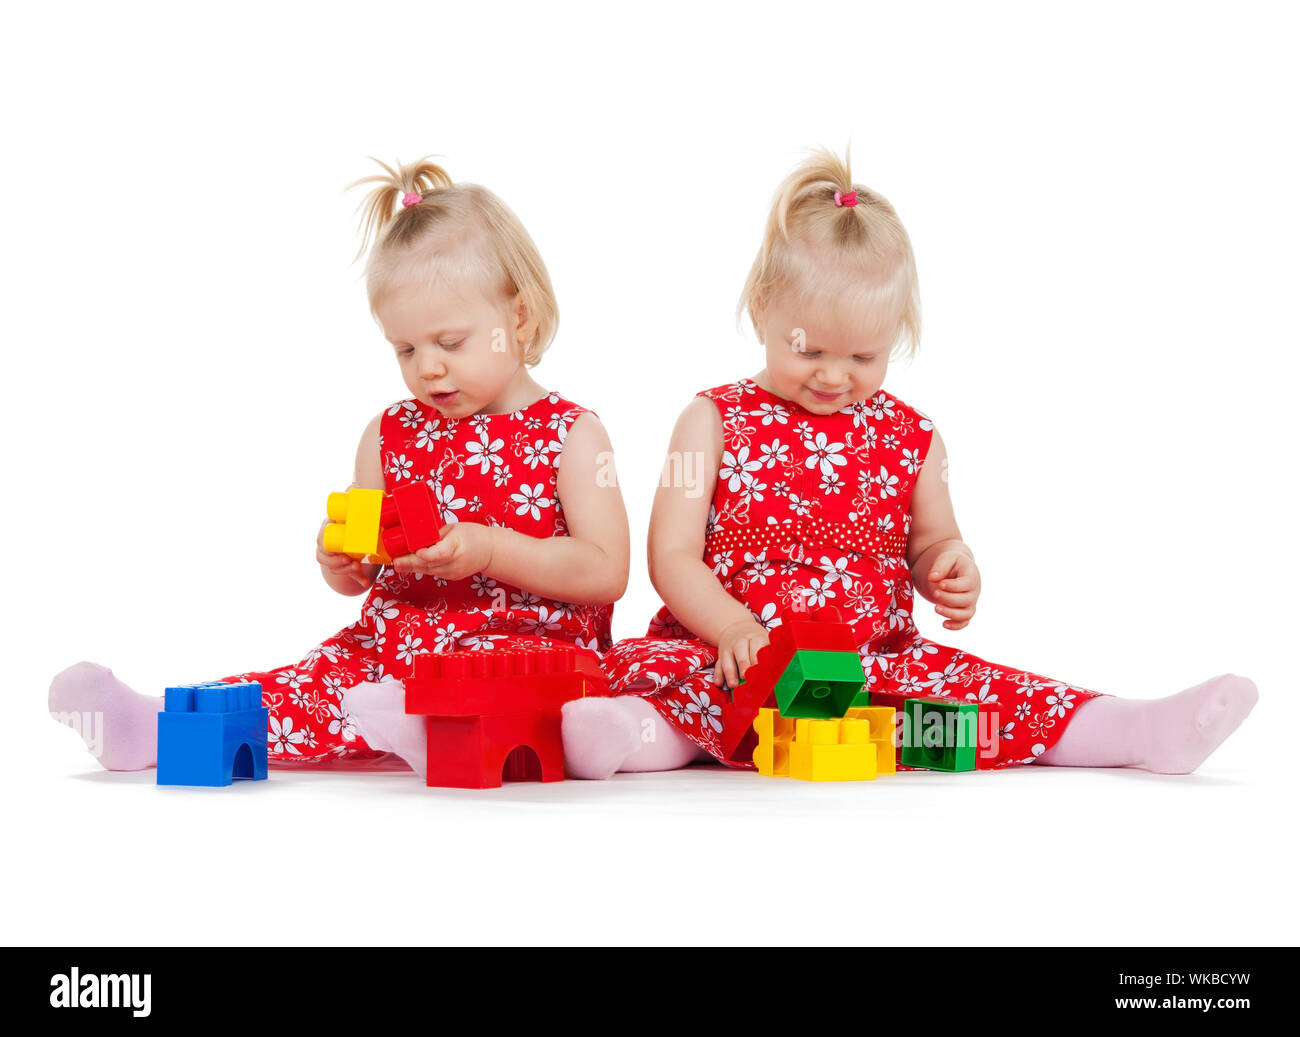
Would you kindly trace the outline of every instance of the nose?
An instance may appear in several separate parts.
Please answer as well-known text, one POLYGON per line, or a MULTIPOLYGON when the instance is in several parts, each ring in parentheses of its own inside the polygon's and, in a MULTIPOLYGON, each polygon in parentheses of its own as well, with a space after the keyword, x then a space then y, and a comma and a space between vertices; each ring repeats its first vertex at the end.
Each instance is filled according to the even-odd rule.
POLYGON ((845 379, 837 368, 832 366, 819 366, 816 372, 817 381, 823 387, 822 391, 830 392, 844 387, 845 379))
POLYGON ((417 368, 419 376, 426 380, 435 380, 445 376, 447 369, 438 350, 423 350, 420 356, 417 368))

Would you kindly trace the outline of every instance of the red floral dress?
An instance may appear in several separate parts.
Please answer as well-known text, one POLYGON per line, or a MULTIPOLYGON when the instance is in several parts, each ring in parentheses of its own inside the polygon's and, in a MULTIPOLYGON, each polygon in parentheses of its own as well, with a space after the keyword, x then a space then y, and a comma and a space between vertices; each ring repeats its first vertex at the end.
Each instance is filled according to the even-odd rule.
MULTIPOLYGON (((913 622, 914 596, 907 559, 911 491, 929 452, 933 424, 921 413, 886 391, 827 416, 815 415, 746 379, 702 392, 720 410, 724 447, 707 525, 704 558, 726 590, 769 629, 780 624, 779 613, 800 597, 809 608, 834 605, 854 628, 872 694, 951 697, 979 703, 984 728, 976 767, 987 770, 1031 762, 1055 744, 1079 703, 1100 693, 984 659, 922 638, 913 622)), ((605 655, 604 665, 614 692, 640 695, 697 744, 721 760, 721 700, 730 693, 712 684, 715 648, 693 636, 664 606, 652 620, 646 638, 622 640, 605 655)))
MULTIPOLYGON (((399 573, 385 565, 367 595, 360 619, 313 649, 298 663, 269 671, 238 674, 224 680, 260 680, 268 709, 270 763, 310 763, 339 758, 371 759, 384 755, 367 745, 342 707, 342 693, 360 683, 394 681, 407 675, 416 654, 457 650, 490 650, 507 642, 570 643, 597 653, 609 648, 612 605, 579 605, 553 600, 479 574, 451 582, 421 574, 399 573)), ((555 483, 567 431, 585 410, 552 392, 519 411, 450 420, 412 398, 392 405, 381 419, 380 448, 387 491, 408 479, 432 482, 446 523, 465 521, 504 526, 538 538, 567 535, 567 526, 555 483)))

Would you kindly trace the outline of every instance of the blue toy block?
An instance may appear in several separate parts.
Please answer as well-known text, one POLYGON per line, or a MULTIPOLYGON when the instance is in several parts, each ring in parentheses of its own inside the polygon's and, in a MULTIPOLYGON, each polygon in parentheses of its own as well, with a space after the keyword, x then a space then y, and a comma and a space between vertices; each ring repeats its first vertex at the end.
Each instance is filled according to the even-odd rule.
POLYGON ((235 778, 258 780, 267 779, 269 710, 261 706, 261 684, 254 682, 235 684, 210 682, 201 684, 166 688, 164 695, 164 710, 158 713, 158 744, 157 785, 229 786, 235 778))

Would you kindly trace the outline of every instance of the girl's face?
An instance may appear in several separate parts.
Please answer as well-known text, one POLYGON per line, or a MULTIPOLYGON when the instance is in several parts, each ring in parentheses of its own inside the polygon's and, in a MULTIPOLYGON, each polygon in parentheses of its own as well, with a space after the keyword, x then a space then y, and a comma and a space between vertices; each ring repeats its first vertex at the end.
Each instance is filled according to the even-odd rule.
POLYGON ((883 386, 894 337, 894 332, 869 333, 825 321, 810 313, 796 313, 779 294, 764 310, 759 325, 766 351, 766 372, 771 391, 816 414, 830 414, 873 395, 883 386))
POLYGON ((522 359, 522 345, 530 340, 532 331, 520 299, 491 298, 474 286, 398 285, 377 300, 373 309, 377 321, 395 351, 405 384, 415 399, 435 407, 444 417, 461 418, 482 411, 502 414, 526 405, 531 399, 515 400, 523 383, 529 381, 522 359))

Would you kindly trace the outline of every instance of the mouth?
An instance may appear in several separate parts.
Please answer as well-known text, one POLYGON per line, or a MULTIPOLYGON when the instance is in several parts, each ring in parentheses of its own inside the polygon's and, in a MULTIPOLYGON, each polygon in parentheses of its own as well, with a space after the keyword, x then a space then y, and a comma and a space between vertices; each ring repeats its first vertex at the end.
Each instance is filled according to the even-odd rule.
POLYGON ((429 393, 429 398, 435 407, 443 407, 448 406, 455 402, 459 394, 458 390, 441 393, 429 393))
POLYGON ((840 399, 845 394, 842 392, 836 392, 832 393, 822 392, 809 388, 808 390, 811 395, 820 402, 831 403, 840 399))

